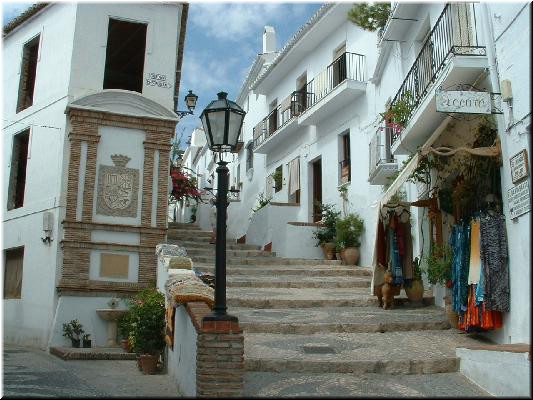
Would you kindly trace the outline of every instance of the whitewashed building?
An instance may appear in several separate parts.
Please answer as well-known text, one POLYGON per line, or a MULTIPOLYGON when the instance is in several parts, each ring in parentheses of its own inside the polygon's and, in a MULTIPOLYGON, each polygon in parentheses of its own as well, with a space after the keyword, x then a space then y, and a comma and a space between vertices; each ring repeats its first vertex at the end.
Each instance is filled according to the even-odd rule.
POLYGON ((95 309, 107 309, 109 299, 127 297, 156 280, 155 245, 165 240, 167 224, 167 203, 170 142, 179 118, 176 114, 188 6, 181 3, 114 4, 94 3, 41 3, 32 7, 3 28, 3 136, 4 166, 3 170, 4 338, 6 342, 44 347, 68 344, 61 334, 62 323, 78 318, 96 346, 106 344, 106 322, 97 315, 95 309))
MULTIPOLYGON (((240 199, 228 207, 228 236, 269 249, 284 257, 323 258, 312 237, 318 218, 314 201, 335 204, 337 209, 360 214, 364 219, 366 230, 362 239, 360 265, 377 265, 378 220, 386 205, 395 202, 401 192, 408 207, 414 258, 428 256, 430 241, 446 243, 455 223, 478 210, 448 210, 436 193, 448 191, 447 185, 458 184, 459 170, 452 167, 438 175, 431 170, 429 184, 407 182, 425 155, 441 145, 449 149, 486 147, 501 159, 499 167, 488 171, 489 183, 479 181, 468 193, 479 193, 479 211, 492 202, 504 216, 508 243, 510 311, 503 313, 503 327, 484 333, 497 343, 530 343, 530 266, 531 261, 529 205, 531 178, 528 166, 530 143, 530 110, 529 3, 392 3, 390 18, 383 29, 374 33, 364 31, 347 20, 347 13, 352 5, 340 3, 323 5, 281 50, 277 50, 274 29, 266 26, 263 36, 263 51, 254 62, 236 100, 246 112, 243 133, 243 146, 230 166, 232 184, 241 190, 240 199), (408 105, 403 126, 396 130, 380 115, 402 104, 408 105), (481 144, 480 131, 486 116, 496 124, 488 130, 500 141, 481 144), (454 101, 452 92, 470 99, 468 103, 454 101), (346 187, 348 201, 344 203, 339 192, 339 187, 346 187), (269 204, 257 210, 260 197, 271 199, 269 204), (528 32, 518 41, 519 32, 528 32)), ((444 307, 444 287, 432 287, 436 304, 444 307)), ((200 162, 199 174, 205 173, 200 162)))

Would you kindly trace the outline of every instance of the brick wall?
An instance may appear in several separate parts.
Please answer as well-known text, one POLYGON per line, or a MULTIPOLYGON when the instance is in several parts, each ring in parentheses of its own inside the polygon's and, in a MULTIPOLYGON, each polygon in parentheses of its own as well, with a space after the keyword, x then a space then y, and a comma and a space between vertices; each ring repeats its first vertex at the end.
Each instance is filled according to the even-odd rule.
POLYGON ((196 397, 242 397, 244 378, 244 337, 238 322, 228 321, 204 321, 203 318, 210 313, 209 307, 204 303, 188 303, 186 309, 197 332, 196 381, 196 397))
POLYGON ((70 153, 66 200, 66 217, 63 222, 64 236, 61 245, 63 252, 63 262, 58 291, 79 292, 97 291, 104 292, 114 291, 126 295, 143 289, 156 280, 156 266, 155 245, 166 242, 167 188, 169 169, 169 153, 176 123, 172 121, 145 117, 136 117, 83 109, 70 108, 66 111, 70 122, 69 140, 70 144, 70 153), (142 130, 147 134, 144 143, 144 169, 141 199, 141 222, 140 226, 98 223, 92 220, 94 200, 94 191, 97 179, 96 174, 98 145, 100 138, 98 131, 100 126, 108 126, 142 130), (89 254, 93 249, 104 250, 121 250, 139 253, 138 283, 94 281, 89 280, 89 254), (92 243, 91 238, 91 230, 102 230, 116 232, 137 232, 140 236, 140 245, 128 245, 112 243, 92 243), (81 221, 76 220, 78 197, 79 172, 82 142, 87 145, 87 154, 81 214, 81 221), (156 226, 152 226, 151 216, 152 210, 152 188, 155 150, 159 152, 159 164, 156 169, 158 184, 156 226))

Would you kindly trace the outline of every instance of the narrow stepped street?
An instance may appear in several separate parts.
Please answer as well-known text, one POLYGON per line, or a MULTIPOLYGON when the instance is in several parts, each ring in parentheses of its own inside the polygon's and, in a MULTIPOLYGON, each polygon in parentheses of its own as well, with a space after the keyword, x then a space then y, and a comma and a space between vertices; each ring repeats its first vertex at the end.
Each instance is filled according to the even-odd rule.
MULTIPOLYGON (((409 303, 404 293, 397 297, 394 310, 384 310, 378 307, 377 298, 370 295, 371 269, 358 266, 342 266, 339 261, 282 259, 269 252, 262 251, 256 246, 238 244, 228 239, 227 252, 227 298, 228 312, 238 317, 245 336, 245 396, 407 396, 445 396, 449 397, 488 396, 485 391, 471 383, 458 372, 459 362, 455 355, 455 346, 477 343, 474 339, 460 331, 450 328, 444 310, 433 305, 434 300, 428 292, 424 297, 423 306, 409 303)), ((168 243, 185 247, 197 270, 214 273, 214 245, 209 244, 210 232, 205 232, 191 224, 169 223, 168 243)))

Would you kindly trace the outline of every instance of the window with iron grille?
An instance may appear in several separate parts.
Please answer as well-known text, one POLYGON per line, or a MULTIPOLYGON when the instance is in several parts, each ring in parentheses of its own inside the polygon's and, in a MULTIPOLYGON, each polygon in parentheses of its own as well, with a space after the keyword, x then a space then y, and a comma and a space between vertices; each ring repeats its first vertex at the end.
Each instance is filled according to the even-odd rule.
POLYGON ((14 249, 4 250, 4 290, 3 299, 20 299, 21 297, 23 267, 24 247, 20 247, 14 249))
POLYGON ((34 90, 35 86, 39 47, 40 35, 38 35, 24 45, 22 53, 22 62, 20 74, 17 108, 17 113, 33 105, 34 90))
POLYGON ((121 89, 135 91, 141 93, 143 85, 143 75, 145 56, 147 25, 143 23, 137 23, 112 19, 110 18, 109 22, 104 76, 103 89, 121 89))
POLYGON ((350 150, 350 138, 349 131, 341 136, 341 155, 340 160, 341 158, 340 165, 340 184, 346 183, 351 181, 351 173, 350 150))
POLYGON ((30 132, 29 128, 13 137, 13 141, 11 157, 10 174, 8 190, 8 196, 7 209, 10 210, 22 207, 24 202, 24 197, 26 178, 27 163, 29 143, 30 132))

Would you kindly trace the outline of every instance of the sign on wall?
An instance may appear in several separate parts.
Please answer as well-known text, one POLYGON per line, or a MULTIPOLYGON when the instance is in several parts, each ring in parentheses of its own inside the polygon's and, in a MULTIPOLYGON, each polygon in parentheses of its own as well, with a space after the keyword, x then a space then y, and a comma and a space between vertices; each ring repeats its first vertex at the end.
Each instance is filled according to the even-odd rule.
POLYGON ((509 205, 510 218, 513 219, 530 211, 530 195, 528 181, 525 181, 521 183, 508 190, 508 201, 509 205))
POLYGON ((512 182, 515 183, 528 176, 529 176, 528 161, 527 154, 527 150, 525 149, 510 158, 510 162, 512 182))
POLYGON ((491 114, 491 95, 489 92, 469 91, 446 91, 438 90, 436 93, 436 109, 438 112, 453 113, 484 114, 491 114))

